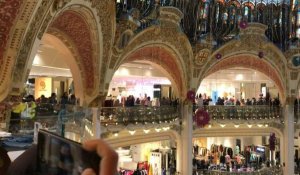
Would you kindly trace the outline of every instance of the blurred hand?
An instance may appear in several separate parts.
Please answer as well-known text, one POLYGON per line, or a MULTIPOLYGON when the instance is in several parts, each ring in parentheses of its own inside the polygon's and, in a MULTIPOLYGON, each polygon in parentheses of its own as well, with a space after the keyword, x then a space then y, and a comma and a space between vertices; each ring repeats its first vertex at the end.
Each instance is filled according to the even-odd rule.
MULTIPOLYGON (((87 141, 83 143, 83 148, 87 150, 88 151, 96 151, 97 153, 101 158, 100 164, 99 166, 99 170, 98 174, 101 175, 115 175, 117 174, 118 156, 118 155, 113 148, 112 148, 104 141, 100 139, 96 139, 98 140, 93 140, 87 141)), ((96 171, 95 173, 91 168, 87 168, 89 169, 84 170, 82 174, 83 175, 96 175, 96 171)))

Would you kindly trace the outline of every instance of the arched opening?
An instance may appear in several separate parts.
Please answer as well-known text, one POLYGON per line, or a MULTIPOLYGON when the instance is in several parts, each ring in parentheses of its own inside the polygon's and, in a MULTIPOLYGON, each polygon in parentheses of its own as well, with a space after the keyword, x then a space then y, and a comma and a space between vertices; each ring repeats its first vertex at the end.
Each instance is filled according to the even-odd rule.
POLYGON ((236 67, 251 69, 255 71, 259 72, 268 77, 278 90, 280 100, 284 105, 285 101, 286 93, 286 89, 284 85, 284 81, 282 79, 278 70, 271 65, 268 61, 264 60, 264 58, 258 58, 257 56, 242 54, 237 54, 239 55, 234 55, 220 60, 214 64, 205 72, 203 77, 206 77, 220 70, 230 69, 236 67))
POLYGON ((82 80, 80 73, 80 70, 75 59, 73 55, 69 49, 60 39, 53 35, 49 34, 44 34, 39 48, 33 62, 29 75, 26 87, 26 95, 34 95, 36 99, 40 98, 42 94, 47 98, 51 96, 52 93, 56 93, 58 102, 60 101, 60 99, 64 92, 66 92, 70 95, 75 94, 78 99, 83 99, 83 87, 81 82, 82 80), (44 84, 45 82, 47 86, 40 86, 44 84), (72 77, 76 77, 75 79, 72 77))
POLYGON ((253 103, 257 103, 260 98, 265 98, 268 93, 272 101, 276 98, 279 99, 279 90, 276 86, 276 84, 268 77, 272 74, 267 75, 263 73, 256 70, 240 67, 231 67, 233 68, 222 69, 215 72, 211 74, 204 78, 199 87, 196 94, 204 94, 205 98, 211 98, 211 104, 217 105, 218 97, 223 98, 231 99, 235 102, 238 100, 246 106, 246 102, 251 101, 255 99, 253 103))
POLYGON ((111 99, 111 97, 115 103, 117 99, 116 106, 131 106, 128 104, 126 104, 126 100, 131 96, 135 98, 134 105, 146 105, 145 102, 146 98, 151 99, 147 101, 152 103, 147 106, 168 105, 179 97, 178 90, 174 87, 174 82, 171 77, 170 74, 159 65, 155 63, 148 61, 131 61, 121 65, 118 69, 114 74, 110 83, 108 90, 108 98, 111 99))
POLYGON ((172 51, 162 46, 153 44, 154 45, 149 46, 145 46, 141 48, 137 49, 125 56, 125 57, 121 64, 130 62, 135 61, 145 61, 152 64, 153 66, 158 68, 162 71, 164 71, 172 83, 172 87, 178 95, 178 97, 182 97, 186 88, 185 78, 184 77, 185 75, 183 69, 179 63, 180 62, 172 51))

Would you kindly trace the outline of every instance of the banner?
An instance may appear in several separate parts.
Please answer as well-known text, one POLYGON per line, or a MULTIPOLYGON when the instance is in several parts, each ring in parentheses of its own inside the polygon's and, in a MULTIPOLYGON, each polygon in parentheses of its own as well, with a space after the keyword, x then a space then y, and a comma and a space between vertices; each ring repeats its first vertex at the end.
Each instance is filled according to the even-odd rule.
MULTIPOLYGON (((157 152, 151 152, 150 155, 150 164, 152 172, 152 175, 162 175, 162 154, 157 152)), ((150 172, 149 175, 151 175, 150 172)))

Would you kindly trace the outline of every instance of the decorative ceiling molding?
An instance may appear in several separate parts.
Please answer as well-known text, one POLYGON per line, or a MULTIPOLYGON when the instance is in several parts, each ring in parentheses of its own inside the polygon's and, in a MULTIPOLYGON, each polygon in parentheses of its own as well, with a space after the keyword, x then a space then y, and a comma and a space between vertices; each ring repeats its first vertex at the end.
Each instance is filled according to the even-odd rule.
POLYGON ((112 55, 112 51, 114 40, 116 28, 116 9, 115 0, 90 0, 91 4, 92 2, 92 7, 96 9, 97 10, 97 14, 99 17, 101 28, 101 29, 103 36, 102 43, 100 44, 103 44, 103 59, 101 63, 100 64, 100 83, 98 84, 102 87, 100 87, 100 91, 103 90, 104 92, 106 83, 105 80, 106 74, 108 71, 109 63, 112 55))
POLYGON ((139 60, 145 60, 156 64, 160 66, 168 72, 172 78, 174 80, 179 91, 180 93, 182 90, 183 84, 182 77, 183 71, 182 73, 179 67, 176 63, 175 57, 168 51, 162 47, 154 46, 147 46, 149 47, 144 47, 137 50, 129 55, 124 61, 125 62, 129 62, 139 60))
POLYGON ((12 0, 3 0, 5 1, 0 1, 0 76, 0 87, 4 82, 4 81, 9 74, 10 67, 13 62, 11 57, 9 56, 6 58, 5 56, 7 52, 8 49, 14 49, 15 43, 20 41, 16 40, 19 39, 17 36, 16 32, 18 33, 18 29, 17 32, 13 30, 14 26, 16 26, 17 22, 16 21, 20 12, 22 6, 25 2, 26 1, 12 0))
MULTIPOLYGON (((13 74, 13 78, 14 84, 18 86, 18 84, 23 83, 24 80, 27 72, 27 63, 30 55, 32 51, 32 47, 40 30, 42 25, 43 25, 45 18, 51 18, 51 16, 49 13, 49 9, 52 3, 52 0, 42 0, 38 8, 35 12, 36 15, 31 19, 31 22, 27 29, 27 30, 26 34, 21 43, 20 49, 16 58, 16 62, 13 74)), ((18 88, 12 88, 15 89, 20 89, 18 88)), ((21 92, 17 92, 15 93, 19 93, 21 92)))
POLYGON ((93 47, 92 35, 90 29, 90 27, 84 16, 77 12, 72 10, 67 10, 63 12, 52 22, 50 27, 58 30, 68 37, 72 44, 71 48, 72 47, 76 47, 72 50, 74 51, 75 49, 78 56, 79 65, 80 69, 82 69, 85 88, 88 94, 91 94, 95 88, 95 70, 97 70, 97 62, 95 57, 94 59, 93 51, 95 47, 93 47))
MULTIPOLYGON (((0 66, 4 65, 3 64, 3 58, 5 50, 11 36, 10 33, 11 35, 12 27, 16 24, 15 22, 17 18, 20 8, 24 2, 23 1, 15 0, 3 0, 5 1, 0 1, 0 22, 1 20, 0 27, 0 66)), ((0 69, 1 71, 1 66, 0 69)))

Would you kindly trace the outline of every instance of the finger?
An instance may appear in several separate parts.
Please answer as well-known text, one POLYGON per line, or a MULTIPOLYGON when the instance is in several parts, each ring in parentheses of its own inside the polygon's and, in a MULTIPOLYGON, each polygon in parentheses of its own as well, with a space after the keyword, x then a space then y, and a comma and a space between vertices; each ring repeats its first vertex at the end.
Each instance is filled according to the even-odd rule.
POLYGON ((88 151, 96 151, 99 156, 103 157, 110 156, 115 152, 105 141, 101 140, 89 140, 91 141, 87 141, 83 143, 83 148, 87 150, 88 151))
POLYGON ((81 174, 82 175, 96 175, 96 173, 92 170, 94 169, 88 168, 84 170, 81 174))
POLYGON ((118 158, 118 154, 105 142, 102 140, 93 140, 83 143, 83 148, 89 151, 96 151, 97 153, 101 158, 100 166, 99 171, 100 175, 114 175, 117 171, 118 158))

